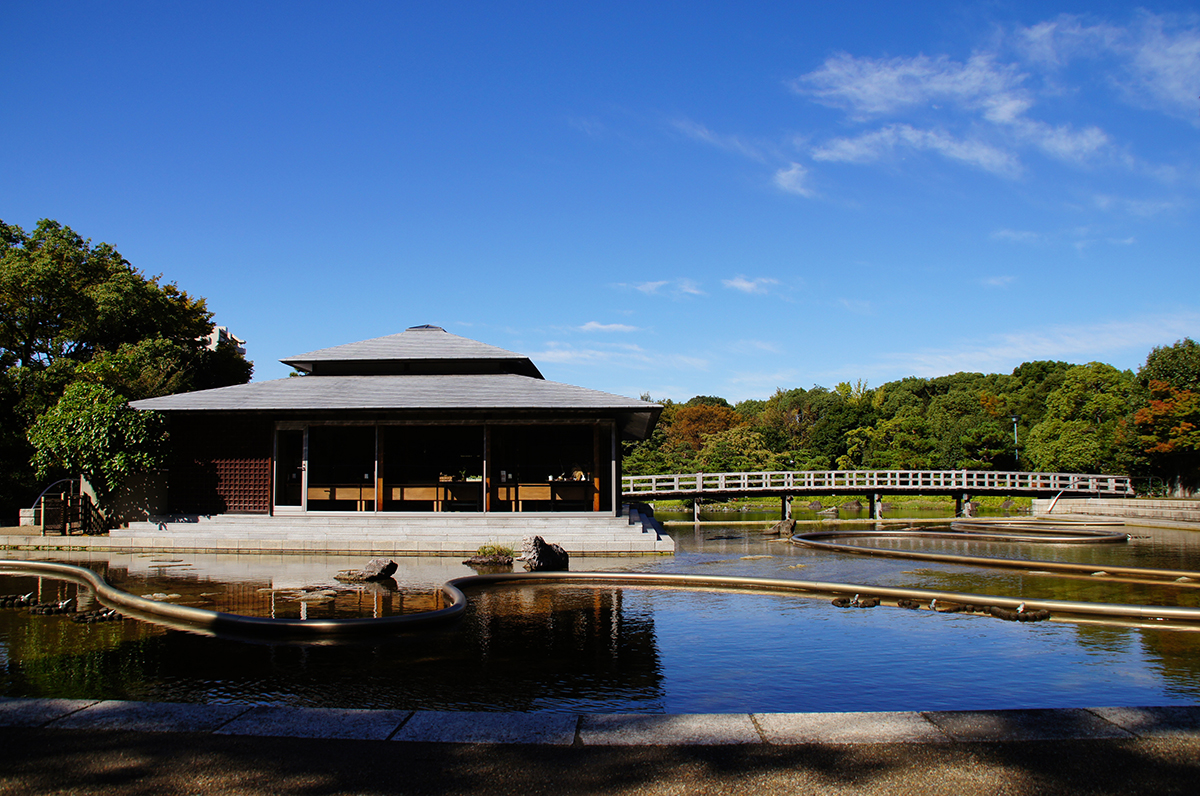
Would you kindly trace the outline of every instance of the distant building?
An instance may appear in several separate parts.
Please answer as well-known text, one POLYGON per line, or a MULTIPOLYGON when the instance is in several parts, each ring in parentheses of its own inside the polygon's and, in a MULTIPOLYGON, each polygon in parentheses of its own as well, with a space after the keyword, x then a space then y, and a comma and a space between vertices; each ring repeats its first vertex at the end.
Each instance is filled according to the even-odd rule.
POLYGON ((239 354, 244 357, 246 353, 245 345, 246 341, 232 334, 227 327, 221 326, 214 326, 212 331, 204 340, 206 348, 215 351, 221 342, 228 342, 232 343, 239 354))
MULTIPOLYGON (((306 375, 134 401, 134 409, 163 411, 169 418, 173 451, 166 476, 166 510, 172 514, 252 513, 278 515, 365 512, 381 515, 463 512, 478 514, 576 512, 615 515, 620 513, 621 440, 647 438, 660 416, 660 405, 546 380, 528 357, 448 333, 437 326, 416 326, 398 334, 319 350, 281 360, 306 375)), ((211 339, 243 342, 218 326, 211 339)))

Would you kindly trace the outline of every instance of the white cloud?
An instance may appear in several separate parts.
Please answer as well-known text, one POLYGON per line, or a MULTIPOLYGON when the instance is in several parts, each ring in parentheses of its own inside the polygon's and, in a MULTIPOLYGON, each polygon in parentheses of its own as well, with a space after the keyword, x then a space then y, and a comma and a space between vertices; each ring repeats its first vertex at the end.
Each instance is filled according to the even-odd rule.
POLYGON ((706 295, 695 280, 687 278, 680 278, 672 280, 659 280, 640 283, 618 283, 613 286, 625 289, 632 289, 648 295, 660 295, 667 293, 675 297, 688 296, 701 296, 706 295))
POLYGON ((1078 16, 1066 15, 1015 31, 1014 42, 1017 51, 1033 65, 1059 71, 1078 59, 1100 61, 1097 72, 1120 91, 1123 98, 1130 104, 1163 112, 1199 125, 1196 111, 1197 77, 1200 72, 1200 27, 1195 16, 1160 15, 1140 10, 1128 27, 1104 23, 1087 25, 1078 16))
POLYGON ((993 232, 989 237, 994 240, 1016 243, 1037 243, 1043 241, 1043 236, 1038 233, 1030 231, 1026 231, 1006 229, 1001 229, 993 232))
POLYGON ((780 284, 777 279, 764 277, 758 278, 752 280, 748 279, 741 274, 731 279, 722 280, 723 285, 728 288, 751 294, 764 294, 768 293, 771 286, 780 284))
POLYGON ((841 53, 828 59, 821 68, 792 81, 791 86, 799 93, 814 97, 820 103, 845 110, 859 120, 892 113, 915 106, 924 106, 938 101, 964 104, 970 107, 979 107, 986 102, 1013 101, 1024 77, 1014 65, 998 65, 990 54, 975 54, 965 64, 956 62, 943 55, 933 58, 922 55, 909 58, 899 57, 888 59, 857 58, 846 53, 841 53))
POLYGON ((635 289, 647 294, 654 294, 658 292, 658 290, 668 284, 667 280, 660 281, 648 282, 635 285, 635 289))
POLYGON ((593 331, 608 332, 631 332, 638 331, 637 327, 621 324, 602 324, 595 321, 591 321, 577 328, 581 331, 589 332, 593 331))
POLYGON ((1186 336, 1193 335, 1200 324, 1200 313, 1183 313, 1076 327, 1063 326, 999 335, 976 342, 967 342, 958 349, 931 349, 893 354, 885 358, 888 369, 894 372, 930 377, 963 371, 1004 372, 1024 362, 1036 360, 1114 361, 1120 352, 1148 352, 1153 346, 1167 344, 1186 336))
POLYGON ((1012 283, 1016 278, 1012 276, 1005 275, 1003 276, 996 276, 987 278, 983 280, 983 284, 988 287, 1005 287, 1012 283))
POLYGON ((1016 176, 1020 171, 1020 165, 1015 156, 981 141, 963 141, 943 132, 916 129, 906 124, 896 124, 853 138, 839 138, 815 149, 812 154, 814 160, 866 163, 881 159, 899 148, 932 151, 954 160, 1003 176, 1016 176))
POLYGON ((843 307, 854 314, 865 315, 869 315, 872 310, 872 306, 870 302, 862 300, 842 298, 838 301, 843 307))
POLYGON ((734 135, 718 134, 701 124, 688 120, 675 120, 672 125, 678 130, 694 140, 762 162, 767 161, 759 146, 747 142, 739 136, 734 135))
POLYGON ((814 192, 806 183, 808 176, 808 170, 801 164, 792 161, 789 167, 777 170, 773 178, 775 185, 786 192, 808 197, 814 196, 814 192))

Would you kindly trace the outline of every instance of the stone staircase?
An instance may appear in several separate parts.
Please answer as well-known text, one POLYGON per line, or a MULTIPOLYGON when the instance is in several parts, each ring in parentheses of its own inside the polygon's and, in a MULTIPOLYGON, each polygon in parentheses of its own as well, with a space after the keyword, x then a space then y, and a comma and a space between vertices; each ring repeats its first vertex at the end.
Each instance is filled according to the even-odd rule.
POLYGON ((562 546, 570 555, 637 555, 674 553, 675 545, 648 507, 636 504, 625 508, 622 516, 566 513, 553 515, 478 513, 406 514, 308 514, 291 516, 217 515, 158 516, 110 532, 109 540, 136 549, 218 552, 321 552, 378 555, 470 555, 484 544, 498 544, 521 550, 523 537, 537 535, 562 546))

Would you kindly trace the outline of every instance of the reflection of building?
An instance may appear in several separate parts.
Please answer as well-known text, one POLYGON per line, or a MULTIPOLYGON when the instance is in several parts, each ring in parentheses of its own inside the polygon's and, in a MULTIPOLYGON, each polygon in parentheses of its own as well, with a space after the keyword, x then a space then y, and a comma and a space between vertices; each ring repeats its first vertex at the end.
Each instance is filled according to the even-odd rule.
POLYGON ((620 440, 646 438, 662 410, 658 405, 545 380, 528 357, 450 334, 437 327, 423 325, 395 335, 325 349, 282 360, 306 375, 137 401, 134 408, 168 414, 173 450, 167 478, 167 510, 174 515, 259 514, 286 517, 330 515, 433 517, 452 511, 466 516, 545 515, 620 516, 620 440))

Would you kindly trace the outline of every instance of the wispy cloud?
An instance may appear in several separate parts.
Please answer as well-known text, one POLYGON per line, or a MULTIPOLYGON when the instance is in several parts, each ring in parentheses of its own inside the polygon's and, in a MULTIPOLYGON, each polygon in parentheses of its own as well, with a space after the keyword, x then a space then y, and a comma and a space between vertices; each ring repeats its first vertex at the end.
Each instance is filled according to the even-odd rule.
POLYGON ((965 341, 961 347, 952 349, 926 349, 888 355, 884 360, 889 371, 926 377, 939 376, 961 371, 1001 372, 1012 369, 1023 362, 1036 360, 1111 361, 1123 352, 1148 352, 1153 346, 1167 344, 1194 333, 1200 322, 1200 313, 1182 313, 1081 326, 1063 326, 998 335, 976 341, 965 341))
POLYGON ((581 347, 558 341, 549 341, 542 351, 529 355, 534 361, 576 366, 581 365, 593 366, 616 363, 623 367, 644 370, 667 370, 702 371, 708 369, 709 364, 706 359, 685 354, 649 351, 635 344, 616 344, 581 347))
POLYGON ((731 279, 722 280, 722 283, 725 287, 749 294, 765 294, 769 292, 770 287, 779 284, 779 280, 767 277, 762 277, 754 279, 747 279, 744 275, 739 275, 731 279))
POLYGON ((1035 95, 1025 85, 1029 77, 1017 64, 1001 64, 995 54, 977 54, 962 63, 945 56, 881 59, 859 58, 843 53, 828 59, 822 67, 791 82, 796 91, 824 104, 845 110, 852 121, 865 122, 883 116, 935 114, 942 121, 934 127, 897 122, 855 136, 835 139, 812 149, 814 160, 866 163, 881 159, 899 149, 923 150, 1002 176, 1015 177, 1023 171, 1016 151, 1028 145, 1048 156, 1065 162, 1082 163, 1100 156, 1112 147, 1108 134, 1094 125, 1078 131, 1069 125, 1053 125, 1028 116, 1035 105, 1035 95), (963 128, 961 135, 950 130, 948 126, 963 128))
POLYGON ((1010 179, 1026 172, 1021 156, 1033 153, 1076 166, 1107 164, 1166 177, 1170 175, 1127 154, 1099 124, 1066 124, 1037 117, 1046 98, 1077 93, 1081 85, 1063 80, 1087 80, 1094 73, 1129 103, 1182 117, 1199 126, 1196 75, 1200 74, 1200 27, 1195 16, 1156 15, 1142 10, 1124 27, 1105 23, 1086 26, 1079 17, 1067 15, 1031 26, 998 31, 990 42, 963 61, 943 54, 872 58, 843 52, 830 57, 818 68, 789 82, 790 88, 817 103, 844 111, 847 123, 864 128, 857 133, 825 140, 809 148, 815 161, 867 164, 901 156, 904 151, 924 151, 1010 179), (1063 74, 1067 64, 1087 58, 1094 62, 1086 76, 1063 74))
POLYGON ((655 294, 662 288, 669 283, 665 280, 659 281, 647 282, 634 285, 634 288, 644 293, 651 295, 655 294))
POLYGON ((977 140, 961 140, 943 131, 918 129, 906 124, 895 124, 852 138, 838 138, 813 149, 813 160, 858 163, 867 163, 879 160, 902 148, 935 152, 945 157, 1003 176, 1017 176, 1021 170, 1019 162, 1014 154, 977 140))
POLYGON ((950 102, 974 108, 989 107, 1011 113, 1028 103, 1018 93, 1024 77, 1014 65, 997 64, 994 56, 985 54, 975 55, 965 63, 955 62, 945 55, 932 58, 922 55, 916 57, 884 59, 858 58, 846 53, 840 53, 826 60, 821 68, 791 81, 790 85, 795 91, 812 97, 822 104, 842 109, 859 121, 937 102, 950 102))
POLYGON ((622 324, 604 324, 594 321, 590 321, 577 328, 581 331, 588 332, 598 331, 599 332, 633 332, 638 331, 638 327, 622 324))
POLYGON ((1007 229, 1002 229, 994 231, 989 235, 990 239, 1006 242, 1015 243, 1038 243, 1044 240, 1043 236, 1037 232, 1007 229))
POLYGON ((814 196, 814 190, 808 185, 809 171, 802 165, 792 161, 787 168, 781 168, 775 172, 773 179, 774 184, 782 190, 786 192, 808 197, 814 196))
POLYGON ((683 119, 672 122, 676 129, 691 139, 713 146, 720 149, 738 154, 759 162, 766 162, 767 158, 764 153, 761 146, 751 143, 736 135, 720 134, 699 123, 689 120, 683 119))
POLYGON ((869 315, 872 310, 872 306, 870 302, 864 300, 840 298, 839 303, 846 309, 854 314, 865 315, 869 315))
POLYGON ((1005 287, 1015 281, 1015 277, 1006 275, 1004 276, 997 276, 986 278, 982 281, 985 286, 997 288, 1005 287))
POLYGON ((637 283, 617 283, 616 287, 624 289, 632 289, 650 296, 661 295, 670 295, 675 297, 696 296, 702 296, 706 294, 695 280, 688 278, 679 278, 671 280, 660 280, 637 283))
POLYGON ((1200 29, 1195 15, 1161 15, 1139 10, 1129 25, 1121 26, 1105 23, 1087 24, 1082 17, 1065 14, 1029 27, 1016 29, 1013 42, 1015 48, 1029 63, 1056 72, 1079 60, 1113 59, 1101 64, 1098 71, 1102 78, 1119 90, 1123 99, 1130 104, 1163 112, 1200 126, 1196 111, 1196 75, 1200 73, 1200 29))

